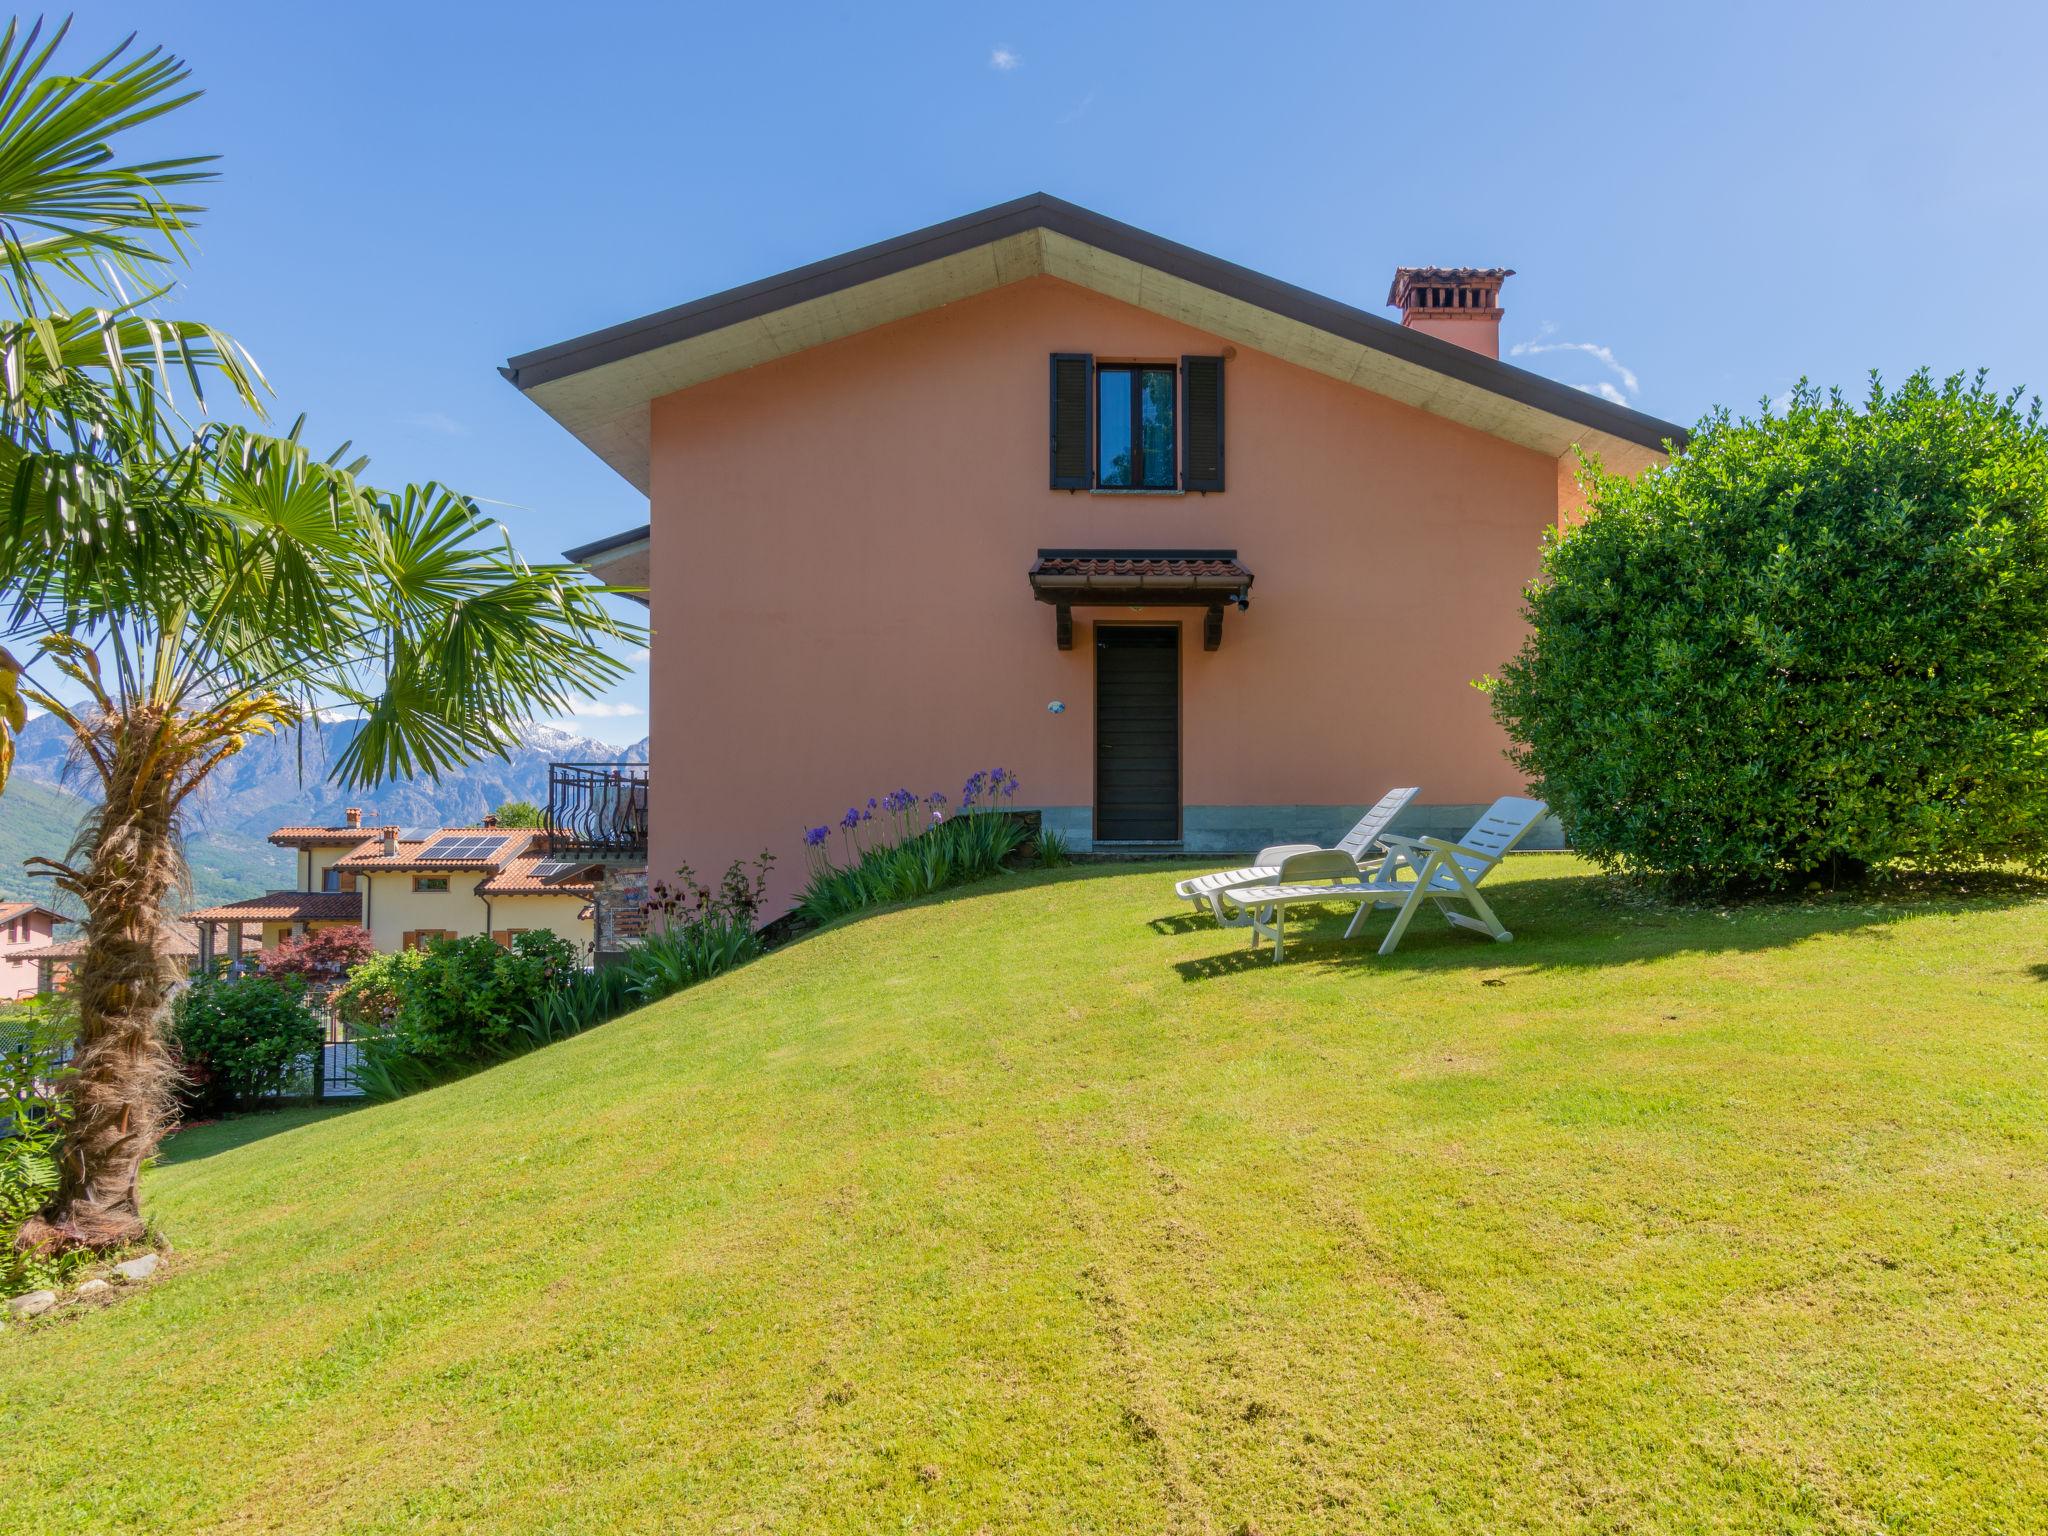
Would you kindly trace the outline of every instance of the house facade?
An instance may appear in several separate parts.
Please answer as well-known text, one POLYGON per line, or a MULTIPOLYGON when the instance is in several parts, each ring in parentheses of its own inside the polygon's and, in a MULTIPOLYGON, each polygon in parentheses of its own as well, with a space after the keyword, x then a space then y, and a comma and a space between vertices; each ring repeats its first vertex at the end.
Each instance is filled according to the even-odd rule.
POLYGON ((587 863, 552 858, 545 833, 495 826, 487 818, 484 826, 443 829, 406 839, 394 825, 335 860, 330 867, 336 879, 350 879, 361 898, 361 921, 379 952, 418 948, 435 940, 487 936, 506 946, 521 933, 546 929, 569 941, 586 957, 591 951, 593 886, 587 863))
POLYGON ((19 999, 35 995, 39 986, 39 965, 33 953, 53 943, 56 928, 73 920, 32 902, 0 902, 0 999, 19 999))
POLYGON ((1497 669, 1521 641, 1520 601, 1545 529, 1576 510, 1576 452, 1630 473, 1660 462, 1681 429, 1497 361, 1503 269, 1402 268, 1390 297, 1398 323, 1324 298, 1039 195, 512 360, 514 384, 649 495, 650 524, 568 552, 609 582, 645 585, 654 635, 647 867, 658 876, 686 861, 703 877, 766 847, 780 858, 779 904, 801 879, 800 832, 896 787, 954 797, 969 772, 1001 764, 1076 850, 1159 849, 1222 853, 1335 834, 1393 784, 1423 785, 1404 827, 1461 832, 1483 804, 1522 787, 1475 680, 1497 669))

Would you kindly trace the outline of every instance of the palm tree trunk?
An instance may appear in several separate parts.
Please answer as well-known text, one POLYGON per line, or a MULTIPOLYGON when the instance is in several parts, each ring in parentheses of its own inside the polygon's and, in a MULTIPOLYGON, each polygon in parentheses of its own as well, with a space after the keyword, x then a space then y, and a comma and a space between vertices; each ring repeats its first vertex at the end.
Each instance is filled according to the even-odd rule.
POLYGON ((79 1247, 104 1250, 139 1241, 144 1235, 138 1188, 139 1170, 173 1123, 175 1063, 166 1040, 169 996, 180 977, 163 925, 165 898, 182 883, 184 865, 178 837, 176 722, 161 708, 140 707, 92 723, 105 797, 81 830, 65 884, 85 905, 84 951, 72 974, 70 990, 79 1011, 79 1041, 68 1091, 71 1115, 59 1157, 62 1183, 50 1207, 23 1227, 18 1244, 50 1251, 79 1247))

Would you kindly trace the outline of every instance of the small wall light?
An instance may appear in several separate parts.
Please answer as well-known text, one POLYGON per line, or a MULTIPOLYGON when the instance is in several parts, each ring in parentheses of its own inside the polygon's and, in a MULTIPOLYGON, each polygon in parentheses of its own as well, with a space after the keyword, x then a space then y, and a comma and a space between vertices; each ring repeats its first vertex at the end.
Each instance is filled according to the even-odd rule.
POLYGON ((1063 701, 1055 699, 1047 704, 1047 712, 1057 715, 1065 712, 1066 707, 1063 701))

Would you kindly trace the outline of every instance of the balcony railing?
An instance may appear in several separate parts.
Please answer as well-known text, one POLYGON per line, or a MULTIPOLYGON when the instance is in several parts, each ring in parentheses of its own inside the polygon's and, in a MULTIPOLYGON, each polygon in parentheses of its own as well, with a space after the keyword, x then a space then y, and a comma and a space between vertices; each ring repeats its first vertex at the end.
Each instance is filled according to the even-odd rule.
POLYGON ((551 849, 558 857, 644 862, 648 848, 648 764, 597 763, 551 763, 546 817, 551 849))

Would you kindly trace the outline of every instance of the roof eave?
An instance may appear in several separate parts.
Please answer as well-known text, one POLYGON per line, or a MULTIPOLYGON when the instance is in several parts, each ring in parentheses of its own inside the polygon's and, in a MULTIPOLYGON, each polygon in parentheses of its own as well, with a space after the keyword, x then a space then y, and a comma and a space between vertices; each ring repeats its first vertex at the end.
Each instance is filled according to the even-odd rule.
MULTIPOLYGON (((640 359, 617 375, 611 422, 654 399, 726 371, 805 349, 815 340, 776 338, 761 353, 692 366, 683 383, 665 384, 647 356, 805 304, 1030 234, 1040 236, 964 281, 980 290, 1051 271, 1059 262, 1048 237, 1060 237, 1246 307, 1321 332, 1400 364, 1459 384, 1576 428, 1599 449, 1602 438, 1658 454, 1687 440, 1682 428, 1362 310, 1039 193, 514 357, 501 372, 635 485, 646 490, 644 426, 606 426, 589 387, 578 402, 560 394, 564 381, 640 359)), ((913 297, 879 307, 874 321, 844 320, 849 335, 897 315, 913 297)), ((958 284, 935 283, 930 306, 949 300, 958 284)), ((1427 400, 1410 402, 1457 419, 1459 414, 1427 400)), ((1146 296, 1140 284, 1130 300, 1148 308, 1146 296)))

